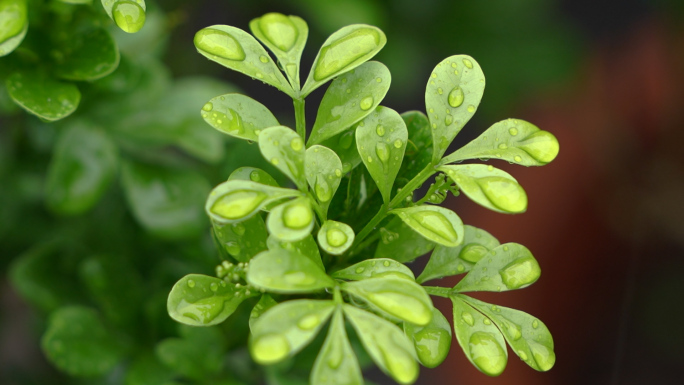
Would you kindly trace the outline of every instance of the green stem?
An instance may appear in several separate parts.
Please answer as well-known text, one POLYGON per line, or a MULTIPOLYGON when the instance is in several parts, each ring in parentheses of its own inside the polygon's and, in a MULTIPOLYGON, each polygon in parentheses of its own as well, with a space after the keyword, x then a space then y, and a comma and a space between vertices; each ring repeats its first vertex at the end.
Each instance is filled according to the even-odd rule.
POLYGON ((317 215, 321 223, 321 226, 327 219, 327 217, 318 203, 311 192, 307 191, 307 195, 310 201, 310 203, 317 215))
POLYGON ((295 112, 296 126, 296 130, 299 135, 302 139, 302 140, 306 141, 306 133, 305 110, 305 102, 303 98, 299 99, 293 99, 294 106, 295 112))
POLYGON ((344 303, 341 293, 339 285, 336 285, 333 290, 333 300, 336 304, 340 304, 340 305, 344 303))
POLYGON ((449 298, 454 294, 453 289, 449 288, 440 287, 434 286, 423 286, 423 287, 427 293, 434 296, 438 296, 446 298, 449 298))

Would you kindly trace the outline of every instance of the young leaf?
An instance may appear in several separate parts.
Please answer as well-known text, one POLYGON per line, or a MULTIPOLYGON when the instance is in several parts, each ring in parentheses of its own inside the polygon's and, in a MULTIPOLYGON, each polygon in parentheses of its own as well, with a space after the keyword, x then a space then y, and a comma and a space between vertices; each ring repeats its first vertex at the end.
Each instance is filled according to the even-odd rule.
POLYGON ((379 104, 386 94, 390 86, 391 80, 390 72, 384 64, 372 61, 365 63, 334 80, 327 90, 321 102, 308 144, 318 144, 346 130, 372 112, 379 104))
POLYGON ((422 365, 429 368, 434 368, 440 365, 445 359, 448 354, 451 345, 452 335, 451 326, 449 322, 441 312, 437 308, 433 308, 433 313, 431 322, 424 326, 417 326, 410 323, 404 323, 404 331, 408 338, 413 341, 417 356, 422 365))
POLYGON ((260 103, 244 95, 231 93, 219 96, 213 98, 202 107, 201 116, 207 123, 220 132, 235 137, 252 141, 258 141, 260 130, 279 125, 278 121, 268 109, 260 103))
POLYGON ((206 202, 205 209, 211 219, 220 223, 232 223, 244 221, 252 216, 267 205, 273 202, 292 197, 301 196, 301 193, 295 190, 275 187, 250 181, 240 180, 230 180, 216 186, 209 195, 206 202))
POLYGON ((465 224, 464 229, 464 241, 461 245, 454 247, 449 247, 438 245, 434 250, 425 268, 416 281, 421 284, 427 281, 438 278, 460 274, 467 272, 491 250, 501 245, 492 235, 485 231, 465 224))
POLYGON ((253 35, 271 50, 275 55, 289 80, 293 88, 298 91, 300 88, 300 78, 299 73, 300 59, 306 43, 308 35, 308 26, 304 20, 296 16, 288 16, 278 13, 268 13, 258 18, 254 19, 250 22, 250 29, 253 35))
POLYGON ((538 263, 527 248, 519 244, 513 243, 508 243, 490 250, 453 289, 458 292, 481 291, 505 291, 523 288, 532 284, 539 278, 541 271, 538 263))
POLYGON ((269 294, 263 294, 260 299, 259 302, 255 305, 250 314, 249 321, 249 325, 250 331, 254 329, 254 325, 259 318, 268 310, 278 304, 269 294))
POLYGON ((508 354, 503 336, 497 327, 486 317, 461 300, 458 296, 451 297, 453 305, 453 319, 454 329, 458 342, 466 356, 475 367, 488 376, 497 376, 501 374, 507 365, 508 354))
POLYGON ((0 0, 0 58, 13 52, 15 48, 21 44, 28 30, 27 5, 25 0, 0 0))
POLYGON ((197 32, 194 38, 194 43, 199 53, 211 60, 220 64, 227 68, 240 72, 275 87, 290 96, 295 98, 295 93, 292 87, 283 76, 279 69, 273 62, 264 48, 257 41, 253 36, 238 28, 225 25, 215 25, 203 29, 197 32))
POLYGON ((549 371, 554 365, 556 359, 553 340, 548 328, 540 321, 531 315, 514 309, 488 304, 464 295, 457 295, 464 301, 477 309, 488 317, 499 328, 514 352, 527 364, 534 369, 540 371, 549 371))
POLYGON ((254 324, 250 338, 250 352, 256 362, 263 365, 273 364, 295 354, 309 343, 318 333, 320 329, 326 322, 335 308, 335 304, 328 300, 315 300, 303 299, 283 302, 267 310, 254 324))
POLYGON ((322 145, 334 151, 337 155, 342 163, 342 173, 345 174, 349 172, 361 163, 361 159, 356 145, 355 131, 346 131, 327 140, 323 141, 322 145))
POLYGON ((465 55, 455 55, 445 59, 436 66, 433 71, 426 87, 425 98, 426 107, 432 128, 433 144, 433 163, 438 162, 454 138, 474 114, 481 100, 485 86, 485 77, 479 65, 472 57, 465 55))
POLYGON ((232 172, 227 180, 242 180, 251 181, 262 184, 275 187, 279 187, 277 181, 269 174, 265 171, 258 168, 250 167, 240 167, 232 172))
POLYGON ((99 79, 111 73, 118 67, 120 59, 119 49, 114 39, 106 30, 98 28, 88 32, 75 34, 64 41, 66 43, 59 48, 64 57, 60 61, 56 67, 56 75, 62 79, 82 81, 90 81, 99 79))
POLYGON ((332 34, 324 43, 317 56, 301 93, 304 98, 311 92, 332 78, 356 68, 373 57, 386 43, 386 35, 378 28, 370 25, 357 24, 344 27, 332 34))
POLYGON ((327 253, 334 255, 340 255, 350 248, 355 238, 355 235, 353 229, 345 223, 328 220, 321 227, 317 235, 318 243, 327 253))
POLYGON ((356 142, 358 151, 363 162, 376 183, 386 204, 390 203, 392 187, 401 166, 407 144, 408 134, 406 126, 400 115, 392 109, 381 106, 359 123, 356 132, 356 142))
POLYGON ((337 307, 333 314, 327 337, 317 357, 312 370, 310 380, 310 384, 325 385, 336 385, 340 384, 349 385, 363 385, 364 383, 359 363, 353 350, 346 333, 341 307, 337 307))
POLYGON ((362 280, 370 278, 374 278, 388 276, 394 276, 414 280, 413 272, 405 265, 394 260, 385 258, 378 259, 370 259, 357 263, 346 268, 335 272, 331 275, 333 278, 349 280, 362 280))
POLYGON ((62 82, 54 79, 44 73, 31 71, 19 71, 10 75, 6 80, 6 84, 7 90, 11 98, 20 106, 30 113, 35 115, 47 121, 54 121, 62 119, 74 112, 79 104, 81 99, 81 94, 78 88, 74 84, 62 82))
POLYGON ((270 235, 267 241, 268 249, 271 250, 282 249, 291 251, 303 255, 311 260, 323 270, 325 270, 321 257, 318 245, 317 244, 312 235, 308 235, 301 240, 292 242, 282 241, 278 239, 274 236, 270 235))
POLYGON ((275 249, 261 253, 251 260, 247 276, 248 283, 258 288, 272 292, 281 293, 306 293, 318 291, 335 286, 335 282, 330 278, 320 266, 307 257, 292 251, 280 249, 275 249))
POLYGON ((452 247, 460 245, 463 241, 464 230, 462 221, 452 210, 437 206, 422 205, 407 208, 395 209, 389 212, 400 217, 404 223, 426 239, 445 246, 452 247))
POLYGON ((397 218, 390 221, 388 225, 379 229, 381 239, 375 251, 374 258, 390 258, 402 263, 409 262, 429 252, 435 247, 435 243, 427 239, 407 225, 401 219, 397 218))
POLYGON ((101 130, 86 122, 76 122, 61 131, 48 172, 46 188, 46 202, 51 209, 59 213, 72 215, 82 213, 94 206, 107 189, 116 174, 118 165, 118 151, 116 146, 108 136, 101 130))
POLYGON ((401 384, 411 384, 418 378, 419 368, 415 358, 415 351, 411 342, 401 330, 394 324, 369 312, 344 304, 343 309, 346 316, 356 331, 365 349, 380 369, 401 384))
POLYGON ((532 124, 522 120, 514 119, 508 119, 495 124, 481 134, 480 136, 443 159, 439 164, 446 164, 471 159, 485 159, 494 158, 526 166, 540 166, 551 162, 559 154, 559 144, 556 138, 549 132, 541 130, 532 124))
POLYGON ((426 325, 431 321, 433 305, 429 296, 421 286, 410 280, 394 275, 387 275, 382 277, 372 278, 359 281, 350 281, 342 284, 341 289, 352 295, 361 299, 367 303, 373 308, 391 316, 418 325, 426 325))
POLYGON ((327 215, 329 205, 339 186, 342 175, 342 163, 338 156, 330 149, 320 145, 316 145, 306 149, 305 160, 305 173, 308 184, 315 193, 315 195, 323 210, 327 215))
POLYGON ((272 209, 267 218, 267 226, 270 234, 281 241, 292 242, 301 240, 310 235, 314 225, 314 214, 310 205, 309 199, 303 197, 286 202, 279 205, 272 209))
POLYGON ((102 4, 108 16, 114 20, 117 26, 126 33, 136 33, 144 26, 146 18, 146 5, 144 0, 102 0, 102 4))
POLYGON ((213 230, 217 238, 221 243, 221 247, 225 249, 227 253, 240 262, 247 262, 258 253, 267 249, 267 244, 268 232, 261 216, 256 215, 246 220, 238 223, 227 224, 212 220, 213 230))
POLYGON ((304 167, 305 151, 304 143, 301 137, 294 131, 284 126, 277 126, 262 130, 259 136, 259 148, 264 158, 272 164, 292 180, 300 190, 306 191, 307 183, 304 167))
POLYGON ((504 213, 521 213, 526 211, 528 199, 524 190, 511 175, 503 171, 490 166, 479 164, 468 164, 466 165, 451 165, 438 167, 438 170, 445 172, 458 186, 460 190, 466 194, 471 200, 491 210, 504 213))

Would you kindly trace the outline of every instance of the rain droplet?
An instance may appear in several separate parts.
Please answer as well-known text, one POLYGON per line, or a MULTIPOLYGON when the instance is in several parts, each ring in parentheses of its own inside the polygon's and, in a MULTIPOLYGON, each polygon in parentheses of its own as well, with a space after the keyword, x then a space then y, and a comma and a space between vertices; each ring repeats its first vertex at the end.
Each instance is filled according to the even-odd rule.
POLYGON ((465 323, 469 325, 469 326, 473 326, 474 324, 474 320, 473 315, 467 312, 463 312, 461 315, 461 317, 465 323))
POLYGON ((125 32, 130 33, 136 33, 144 26, 146 16, 145 12, 140 5, 132 1, 123 0, 116 2, 112 8, 112 15, 116 24, 125 32))
POLYGON ((472 69, 473 67, 473 66, 472 62, 468 59, 464 59, 462 60, 464 64, 467 68, 472 69))
POLYGON ((473 243, 469 243, 462 248, 460 252, 458 257, 463 260, 467 261, 471 263, 476 263, 484 257, 488 252, 487 248, 479 244, 473 243))
POLYGON ((187 283, 188 287, 192 288, 196 287, 194 286, 196 285, 194 280, 188 280, 187 283))
POLYGON ((453 116, 451 115, 446 115, 445 120, 445 125, 448 126, 452 124, 453 120, 453 116))
POLYGON ((278 362, 287 357, 290 351, 290 347, 288 341, 282 334, 270 333, 257 337, 254 342, 251 349, 253 358, 259 363, 265 365, 278 362))
POLYGON ((293 150, 298 152, 302 150, 304 145, 302 140, 300 137, 296 137, 291 140, 290 145, 293 150))
POLYGON ((355 270, 356 274, 360 274, 364 272, 363 271, 366 269, 363 267, 357 267, 355 270))
POLYGON ((334 228, 329 228, 326 233, 326 240, 329 245, 336 248, 343 246, 348 240, 347 235, 341 230, 334 228))
POLYGON ((519 156, 515 156, 514 159, 516 162, 521 162, 522 160, 523 159, 519 156))
POLYGON ((390 262, 388 261, 384 261, 383 264, 385 267, 389 267, 390 266, 390 262))
POLYGON ((269 62, 269 58, 263 55, 261 55, 260 58, 259 58, 262 63, 267 63, 269 62))
POLYGON ((503 283, 510 289, 517 289, 532 284, 538 279, 541 273, 539 265, 535 259, 530 256, 512 262, 501 270, 500 273, 503 283))
POLYGON ((451 343, 451 335, 444 329, 429 327, 426 328, 415 334, 414 339, 416 351, 421 363, 428 368, 433 368, 441 364, 448 354, 451 343))
POLYGON ((226 245, 226 249, 231 256, 235 257, 239 256, 241 250, 239 245, 235 242, 228 242, 226 245))
POLYGON ((443 93, 443 92, 442 88, 438 88, 438 90, 437 88, 438 94, 442 95, 443 93))
POLYGON ((506 178, 495 176, 478 178, 476 182, 490 202, 495 206, 500 209, 507 212, 518 213, 526 210, 528 201, 527 196, 525 192, 520 185, 512 180, 506 178))
POLYGON ((367 98, 362 99, 359 105, 362 110, 367 110, 371 108, 373 104, 374 100, 372 96, 365 97, 367 98))
POLYGON ((255 170, 250 173, 250 180, 255 181, 253 182, 258 182, 260 180, 260 176, 258 171, 255 170))
POLYGON ((516 136, 518 134, 518 130, 515 128, 510 128, 509 130, 509 134, 512 136, 516 136))
POLYGON ((381 125, 377 125, 376 130, 377 135, 381 137, 385 135, 385 128, 381 125))
POLYGON ((338 143, 341 148, 346 150, 350 148, 353 142, 354 138, 354 133, 355 132, 351 131, 345 133, 341 135, 338 143))
POLYGON ((547 346, 539 344, 533 341, 528 342, 534 360, 542 371, 548 371, 554 366, 556 359, 555 353, 550 349, 547 346))
POLYGON ((475 332, 470 336, 469 343, 469 354, 474 364, 484 373, 491 376, 497 376, 501 374, 505 368, 507 361, 505 352, 496 339, 490 333, 484 332, 475 332))
POLYGON ((369 27, 365 28, 362 27, 357 29, 325 46, 321 48, 319 55, 314 67, 313 77, 315 81, 319 81, 342 70, 364 56, 376 50, 380 44, 381 36, 377 30, 369 27))
POLYGON ((212 111, 213 107, 213 103, 209 102, 207 102, 202 108, 202 110, 207 111, 207 112, 212 111))
POLYGON ((225 194, 214 202, 210 210, 212 213, 231 220, 241 219, 255 211, 259 206, 267 197, 265 193, 257 191, 247 190, 237 190, 225 194))
POLYGON ((310 314, 300 319, 297 324, 298 328, 302 329, 303 330, 311 330, 315 328, 319 325, 320 325, 321 321, 318 315, 314 314, 310 314))
POLYGON ((450 92, 448 96, 448 103, 450 106, 455 108, 461 106, 464 100, 464 94, 461 88, 457 86, 450 91, 450 92))
POLYGON ((225 59, 237 61, 243 61, 245 58, 245 53, 242 47, 234 37, 228 33, 217 29, 210 28, 206 28, 201 30, 195 35, 194 42, 197 48, 209 54, 217 56, 225 59))
POLYGON ((286 227, 293 229, 301 229, 305 228, 311 224, 313 217, 313 215, 309 206, 300 202, 296 202, 286 207, 283 213, 283 222, 286 227))
POLYGON ((467 108, 467 111, 470 113, 474 113, 475 111, 475 107, 473 105, 469 105, 467 108))
POLYGON ((440 212, 426 210, 426 211, 417 212, 410 215, 411 217, 418 222, 418 224, 438 237, 443 239, 448 244, 457 244, 458 238, 458 234, 449 220, 440 212))
POLYGON ((267 40, 269 41, 279 49, 285 52, 289 52, 296 42, 298 37, 298 31, 293 22, 285 15, 278 13, 268 13, 260 18, 258 24, 261 31, 267 40))
POLYGON ((319 201, 324 203, 329 201, 332 197, 332 190, 330 186, 322 175, 318 175, 316 178, 316 182, 314 188, 319 201))
POLYGON ((400 149, 403 145, 403 141, 399 139, 396 139, 393 144, 395 148, 400 149))

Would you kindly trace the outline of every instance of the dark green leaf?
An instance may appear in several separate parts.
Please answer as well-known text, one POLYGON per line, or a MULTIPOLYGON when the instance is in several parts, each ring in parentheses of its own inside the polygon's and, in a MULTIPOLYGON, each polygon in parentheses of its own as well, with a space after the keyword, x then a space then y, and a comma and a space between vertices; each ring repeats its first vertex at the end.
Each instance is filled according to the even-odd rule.
POLYGON ((60 59, 56 67, 56 75, 62 79, 82 81, 90 81, 99 79, 111 73, 118 67, 120 58, 118 46, 110 34, 105 29, 94 29, 94 30, 72 36, 60 47, 60 59))
POLYGON ((403 178, 405 178, 407 182, 414 177, 432 161, 433 143, 432 132, 429 120, 422 112, 416 111, 410 111, 402 114, 402 118, 406 124, 409 135, 405 155, 399 175, 403 178))
POLYGON ((333 278, 349 280, 364 280, 364 279, 381 277, 390 275, 414 280, 414 276, 412 271, 407 266, 392 259, 382 258, 370 259, 357 263, 346 268, 335 272, 331 275, 333 278))
POLYGON ((338 307, 332 317, 332 321, 325 341, 315 362, 311 373, 310 384, 331 385, 343 384, 348 385, 363 385, 364 383, 359 363, 348 339, 345 328, 342 309, 338 307))
POLYGON ((213 98, 202 107, 201 116, 207 123, 222 133, 235 137, 252 141, 258 141, 260 132, 266 128, 276 126, 279 124, 277 120, 269 110, 260 103, 244 95, 232 93, 219 96, 213 98))
POLYGON ((167 384, 175 376, 152 354, 146 354, 136 358, 132 363, 128 369, 124 382, 125 385, 136 385, 167 384))
POLYGON ((181 329, 184 338, 168 338, 158 343, 155 350, 156 356, 168 369, 185 377, 193 379, 203 379, 214 376, 222 370, 225 358, 225 349, 222 344, 226 337, 221 333, 219 328, 214 327, 202 328, 185 328, 181 329))
POLYGON ((455 247, 462 243, 464 233, 463 224, 460 218, 452 210, 437 206, 422 205, 407 208, 395 209, 389 212, 400 217, 404 223, 410 227, 416 232, 425 238, 433 242, 450 247, 455 247))
POLYGON ((355 131, 351 130, 337 135, 321 143, 335 152, 342 162, 342 171, 344 175, 349 172, 361 163, 361 159, 356 145, 355 131))
POLYGON ((250 263, 247 278, 248 283, 258 288, 277 293, 305 293, 318 291, 335 286, 335 282, 330 278, 320 266, 305 256, 292 251, 281 249, 276 249, 260 253, 250 263))
POLYGON ((258 253, 267 249, 266 241, 268 237, 268 233, 263 220, 258 214, 246 220, 238 223, 227 224, 213 220, 212 222, 214 233, 227 253, 240 262, 247 262, 258 253))
POLYGON ((305 152, 304 142, 298 134, 289 128, 282 126, 277 126, 262 130, 259 136, 259 148, 264 158, 286 175, 295 183, 300 190, 306 191, 307 183, 304 166, 305 152))
POLYGON ((419 361, 425 366, 429 368, 434 368, 440 365, 445 359, 449 352, 452 338, 451 326, 449 322, 441 312, 437 308, 433 308, 433 313, 431 322, 424 326, 417 326, 410 323, 404 323, 404 330, 407 336, 413 341, 419 361))
POLYGON ((6 80, 6 86, 11 98, 20 106, 29 112, 47 121, 55 121, 64 118, 74 112, 79 104, 81 99, 81 94, 78 88, 74 84, 62 82, 52 78, 43 73, 30 71, 19 71, 10 75, 6 80))
POLYGON ((381 239, 375 252, 374 258, 390 258, 400 262, 409 262, 429 252, 435 247, 435 243, 427 239, 415 231, 398 218, 391 220, 388 225, 379 229, 380 233, 381 239))

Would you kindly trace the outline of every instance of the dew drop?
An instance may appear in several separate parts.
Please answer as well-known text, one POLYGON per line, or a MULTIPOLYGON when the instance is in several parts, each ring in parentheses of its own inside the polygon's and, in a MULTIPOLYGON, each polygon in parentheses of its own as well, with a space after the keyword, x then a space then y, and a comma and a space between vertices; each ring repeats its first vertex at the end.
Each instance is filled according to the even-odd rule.
POLYGON ((370 109, 372 107, 374 100, 372 96, 365 97, 367 98, 362 99, 359 105, 361 109, 365 111, 366 110, 370 109))
POLYGON ((470 113, 474 113, 475 111, 475 107, 473 105, 469 105, 467 108, 467 111, 470 113))
POLYGON ((385 267, 389 267, 390 266, 390 262, 388 261, 384 261, 383 264, 385 267))
POLYGON ((428 368, 434 368, 443 362, 447 355, 451 344, 451 336, 446 330, 437 328, 427 327, 414 335, 414 339, 416 351, 421 363, 428 368))
POLYGON ((376 130, 377 135, 381 137, 385 135, 385 128, 381 125, 377 125, 376 130))
POLYGON ((255 170, 250 173, 250 180, 255 181, 253 182, 258 182, 260 180, 260 176, 258 171, 255 170))
POLYGON ((321 321, 318 315, 314 314, 310 314, 300 319, 297 324, 298 328, 302 329, 303 330, 311 330, 315 328, 319 325, 320 325, 321 321))
POLYGON ((209 102, 207 102, 202 108, 202 110, 207 111, 207 112, 212 111, 213 107, 213 103, 209 102))
POLYGON ((380 44, 381 37, 378 31, 372 28, 362 28, 357 29, 325 46, 321 48, 319 55, 314 67, 313 77, 317 82, 342 70, 364 56, 369 54, 377 49, 380 44))
POLYGON ((326 233, 326 240, 329 245, 336 248, 343 246, 348 240, 347 235, 341 230, 334 228, 329 228, 326 233))
POLYGON ((531 256, 520 259, 514 261, 499 271, 503 282, 509 289, 517 289, 534 283, 539 277, 541 273, 539 265, 535 259, 531 256))
POLYGON ((310 207, 300 202, 296 202, 286 207, 283 213, 283 222, 286 227, 293 229, 301 229, 305 228, 311 224, 313 217, 310 207))
POLYGON ((112 15, 117 26, 127 33, 136 33, 144 26, 146 15, 142 7, 138 4, 132 1, 123 0, 121 1, 117 1, 112 8, 112 15))
POLYGON ((526 193, 518 183, 506 178, 495 176, 478 178, 476 182, 490 202, 495 206, 500 209, 507 212, 518 213, 526 210, 528 201, 526 193))
POLYGON ((324 203, 330 201, 332 197, 332 190, 330 186, 322 175, 317 175, 316 180, 315 186, 314 188, 317 196, 320 202, 324 203))
POLYGON ((410 215, 411 217, 418 222, 418 224, 438 237, 443 239, 448 244, 457 244, 458 238, 458 234, 449 220, 440 212, 426 210, 426 211, 417 212, 410 215))
POLYGON ((239 245, 235 242, 228 242, 226 245, 226 250, 231 256, 235 257, 239 256, 241 250, 239 245))
POLYGON ((366 269, 363 267, 357 267, 355 270, 356 274, 360 274, 364 272, 363 271, 366 269))
POLYGON ((187 282, 187 286, 191 288, 194 288, 196 284, 194 280, 188 280, 187 282))
POLYGON ((226 32, 217 29, 209 28, 204 28, 195 35, 194 42, 197 48, 209 54, 217 56, 226 59, 236 61, 243 61, 245 58, 245 53, 241 45, 233 36, 226 32))
POLYGON ((399 139, 396 139, 393 144, 395 148, 400 149, 403 145, 403 141, 399 139))
POLYGON ((464 59, 462 60, 464 64, 467 68, 472 69, 473 67, 473 66, 472 62, 468 59, 464 59))
POLYGON ((298 152, 302 150, 304 145, 302 139, 299 137, 295 137, 297 138, 293 138, 290 143, 290 146, 293 150, 298 152))
POLYGON ((260 58, 259 58, 262 63, 267 63, 269 62, 269 58, 263 55, 261 55, 260 58))
POLYGON ((474 364, 484 373, 491 376, 497 376, 501 374, 505 368, 507 361, 505 352, 496 339, 490 333, 484 332, 475 332, 470 337, 468 346, 469 350, 469 354, 474 364))
POLYGON ((377 156, 381 162, 383 167, 383 170, 386 174, 389 170, 390 149, 388 145, 383 142, 377 142, 375 150, 377 156))
POLYGON ((469 326, 473 326, 474 324, 474 320, 473 315, 467 312, 463 312, 461 315, 461 317, 465 323, 469 325, 469 326))
POLYGON ((237 190, 225 194, 214 202, 210 210, 212 213, 230 220, 240 219, 254 212, 267 197, 265 193, 257 191, 247 190, 237 190))
POLYGON ((514 159, 516 162, 521 162, 522 160, 523 159, 519 156, 515 156, 514 159))
POLYGON ((455 108, 461 106, 464 100, 464 94, 461 88, 457 86, 450 91, 450 92, 448 96, 448 103, 450 106, 455 108))
POLYGON ((510 128, 509 130, 509 134, 512 136, 516 136, 518 134, 518 130, 515 128, 510 128))
POLYGON ((279 49, 285 52, 290 51, 297 41, 298 35, 298 31, 293 22, 285 15, 278 13, 268 13, 260 18, 258 23, 259 27, 265 38, 279 49))
POLYGON ((467 261, 471 263, 476 263, 482 259, 488 252, 487 248, 479 244, 475 243, 469 243, 462 248, 460 252, 458 257, 463 260, 467 261))
POLYGON ((278 362, 285 358, 290 353, 290 347, 288 341, 283 335, 274 333, 269 333, 256 338, 252 346, 252 355, 255 360, 256 361, 261 364, 270 364, 278 362))

